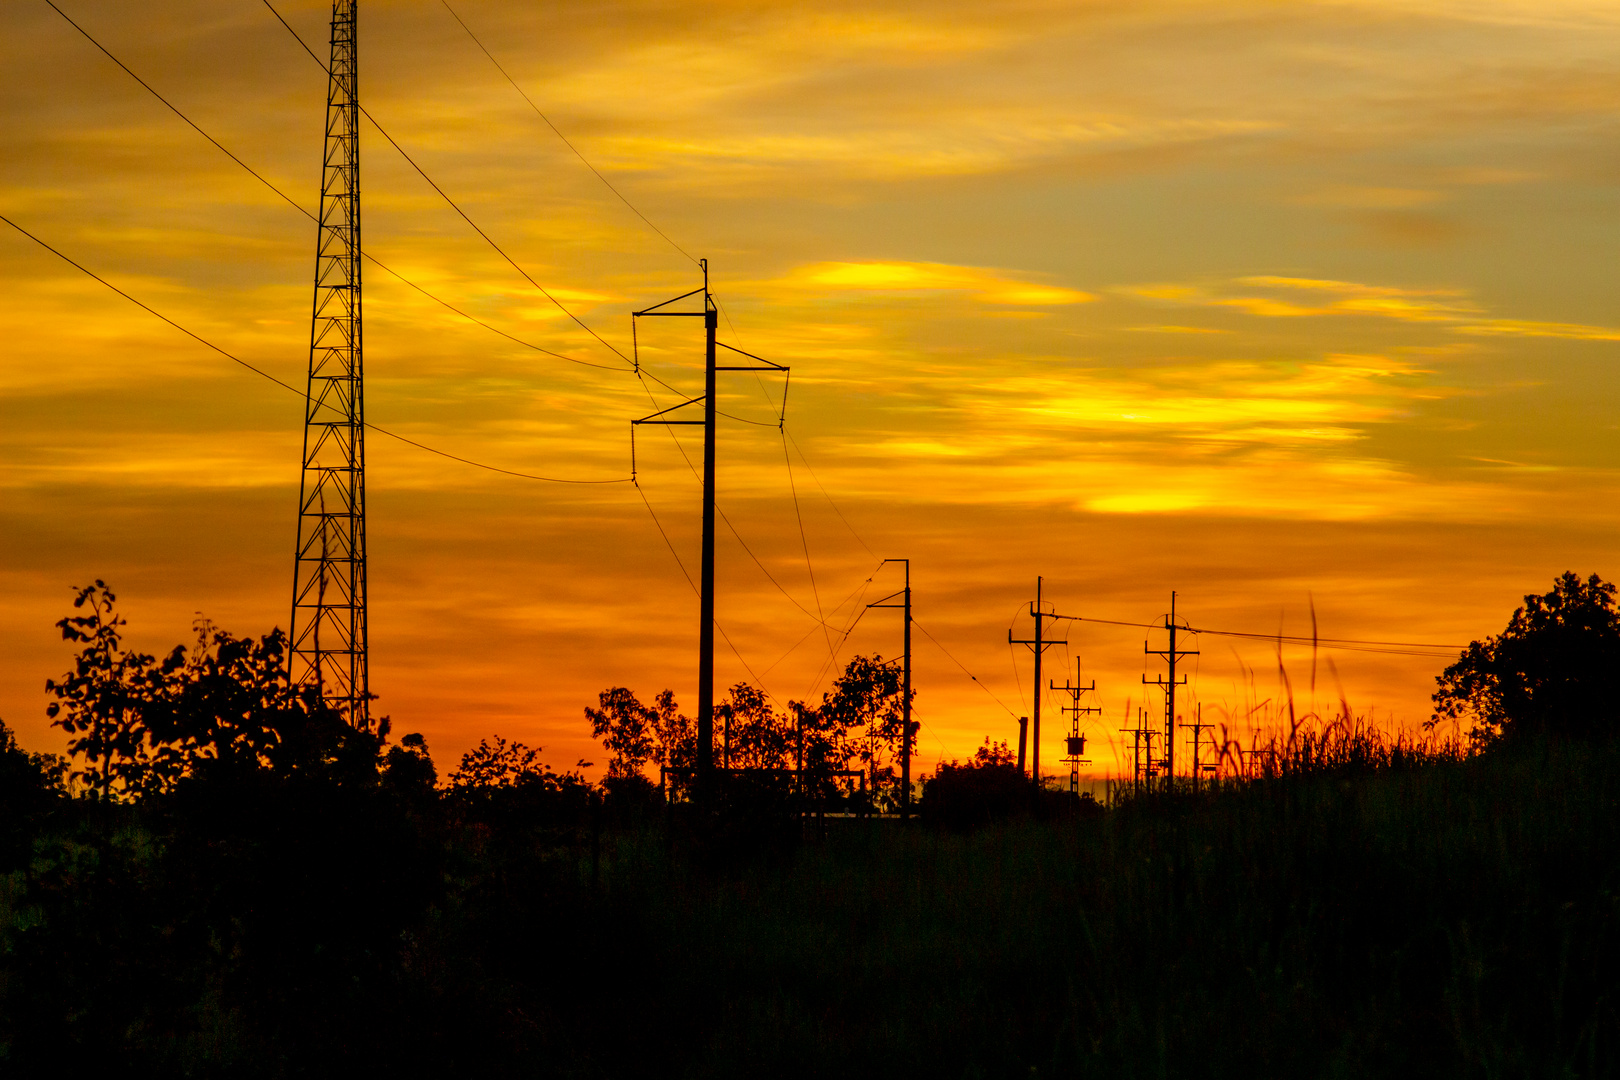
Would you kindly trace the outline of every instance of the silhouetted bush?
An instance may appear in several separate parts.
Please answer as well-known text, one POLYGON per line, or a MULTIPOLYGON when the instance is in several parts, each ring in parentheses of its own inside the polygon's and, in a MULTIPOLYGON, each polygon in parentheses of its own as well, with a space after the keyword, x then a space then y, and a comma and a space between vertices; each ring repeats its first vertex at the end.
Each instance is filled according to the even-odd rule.
POLYGON ((923 781, 923 794, 918 807, 920 819, 929 824, 955 830, 967 830, 1017 814, 1031 812, 1037 795, 1028 776, 1018 769, 1006 743, 992 744, 988 738, 968 761, 941 761, 934 774, 923 781))

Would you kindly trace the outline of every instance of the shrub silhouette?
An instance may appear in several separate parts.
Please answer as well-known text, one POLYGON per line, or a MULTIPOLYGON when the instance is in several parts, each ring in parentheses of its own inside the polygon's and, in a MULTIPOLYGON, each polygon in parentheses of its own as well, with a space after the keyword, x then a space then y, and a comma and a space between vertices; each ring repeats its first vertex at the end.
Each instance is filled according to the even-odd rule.
POLYGON ((1030 780, 1017 767, 1014 755, 1005 742, 993 743, 988 737, 968 761, 942 761, 932 776, 925 779, 918 813, 924 822, 955 830, 969 829, 1031 809, 1033 796, 1030 780))

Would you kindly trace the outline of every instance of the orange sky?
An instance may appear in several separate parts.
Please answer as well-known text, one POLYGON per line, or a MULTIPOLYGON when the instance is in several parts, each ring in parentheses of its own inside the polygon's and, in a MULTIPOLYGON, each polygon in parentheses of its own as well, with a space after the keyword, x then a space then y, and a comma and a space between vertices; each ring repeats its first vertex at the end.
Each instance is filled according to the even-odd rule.
MULTIPOLYGON (((722 421, 720 506, 792 600, 838 624, 900 583, 879 557, 911 557, 918 621, 1016 714, 1029 711, 1029 652, 1006 645, 1041 573, 1058 612, 1139 623, 1163 614, 1173 588, 1194 626, 1309 634, 1312 603, 1324 636, 1458 643, 1499 630, 1519 597, 1568 569, 1611 576, 1618 308, 1608 269, 1617 231, 1620 10, 1595 0, 1270 3, 503 4, 457 0, 456 9, 584 155, 679 245, 712 261, 725 341, 793 366, 787 430, 816 589, 812 590, 777 430, 722 421)), ((155 651, 186 640, 196 611, 240 634, 286 625, 302 415, 296 397, 229 364, 8 230, 1 233, 0 712, 29 748, 56 749, 42 686, 71 656, 53 628, 78 584, 104 577, 119 592, 135 644, 155 651)), ((481 472, 374 435, 369 444, 372 684, 399 731, 423 730, 442 768, 490 733, 540 744, 553 766, 597 760, 580 709, 612 684, 695 702, 696 600, 632 488, 545 485, 481 472)), ((181 323, 290 382, 304 378, 314 229, 155 101, 43 3, 19 0, 2 10, 0 211, 181 323)), ((693 266, 616 200, 512 90, 438 2, 364 3, 360 15, 364 103, 492 236, 606 338, 628 351, 629 311, 698 285, 693 266)), ((453 453, 543 475, 610 479, 628 474, 628 421, 655 409, 634 377, 555 361, 453 316, 394 279, 366 271, 368 419, 453 453)), ((59 0, 60 6, 213 136, 313 209, 326 79, 257 0, 146 6, 59 0)), ((425 287, 527 341, 604 364, 616 361, 532 290, 367 127, 363 160, 366 248, 425 287)), ((719 622, 768 691, 782 702, 824 690, 829 641, 720 528, 719 622)), ((1017 733, 1009 713, 920 633, 915 648, 923 765, 1017 733)), ((1422 720, 1440 659, 1343 652, 1319 665, 1316 693, 1409 725, 1422 720)), ((1081 624, 1049 655, 1059 677, 1078 655, 1107 709, 1096 743, 1143 700, 1142 631, 1081 624)), ((1279 692, 1274 646, 1205 635, 1192 671, 1194 698, 1226 710, 1279 692)), ((695 574, 699 489, 669 437, 644 431, 638 449, 644 491, 695 574)), ((645 329, 641 357, 668 382, 698 392, 702 351, 692 328, 672 320, 645 329)), ((768 422, 780 383, 730 376, 722 408, 768 422)), ((872 611, 836 653, 898 651, 898 616, 872 611)), ((328 8, 289 0, 280 9, 311 42, 324 42, 328 8)), ((1310 650, 1283 653, 1300 704, 1309 705, 1310 650)), ((721 685, 748 677, 723 643, 716 659, 721 685)), ((1048 718, 1042 759, 1056 768, 1061 728, 1048 718)))

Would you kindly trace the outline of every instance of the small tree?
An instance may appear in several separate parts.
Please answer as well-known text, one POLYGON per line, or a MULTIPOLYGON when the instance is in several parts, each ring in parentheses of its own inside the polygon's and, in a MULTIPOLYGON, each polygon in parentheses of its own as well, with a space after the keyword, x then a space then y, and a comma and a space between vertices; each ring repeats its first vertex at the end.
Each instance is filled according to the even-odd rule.
POLYGON ((614 687, 599 693, 599 708, 585 707, 585 714, 591 725, 593 734, 611 754, 608 767, 608 776, 616 779, 642 775, 643 768, 657 757, 659 748, 658 713, 640 703, 635 694, 626 688, 614 687))
POLYGON ((1615 603, 1616 587, 1593 574, 1585 581, 1566 571, 1545 596, 1527 595, 1500 635, 1473 643, 1436 679, 1435 710, 1428 727, 1447 721, 1471 721, 1470 741, 1482 748, 1506 740, 1539 734, 1589 738, 1614 733, 1620 714, 1620 700, 1615 693, 1615 676, 1620 673, 1620 616, 1615 603))
POLYGON ((65 617, 57 623, 64 640, 82 645, 72 670, 59 679, 46 681, 46 690, 57 698, 47 706, 47 715, 70 736, 68 746, 73 757, 84 761, 70 775, 103 800, 135 796, 161 782, 156 749, 149 739, 143 715, 162 696, 169 677, 184 661, 184 648, 179 648, 160 664, 151 655, 130 651, 123 646, 122 629, 127 623, 114 610, 116 595, 99 579, 91 586, 79 589, 72 606, 88 614, 65 617))
POLYGON ((734 768, 779 769, 793 767, 795 732, 792 717, 775 712, 764 692, 748 683, 740 683, 730 688, 727 699, 716 707, 715 728, 727 738, 729 764, 734 768))
MULTIPOLYGON (((844 671, 824 698, 821 711, 844 732, 843 741, 852 758, 861 761, 869 774, 872 796, 876 800, 880 781, 893 778, 893 761, 897 758, 901 744, 904 709, 901 672, 893 662, 886 663, 880 655, 867 656, 857 655, 848 662, 844 671)), ((909 735, 915 750, 914 729, 909 735)))
POLYGON ((545 783, 557 775, 539 759, 541 748, 530 748, 520 742, 509 742, 497 735, 492 746, 486 738, 463 756, 459 765, 447 778, 452 791, 458 792, 513 788, 545 783))
POLYGON ((293 687, 287 677, 285 636, 277 629, 259 639, 237 638, 199 619, 195 651, 177 645, 163 660, 125 649, 121 633, 126 621, 114 612, 115 597, 102 581, 78 591, 73 606, 89 613, 58 621, 64 640, 81 644, 73 671, 45 685, 54 698, 46 712, 70 737, 68 747, 78 765, 70 775, 100 799, 132 799, 169 792, 185 778, 239 781, 263 770, 276 776, 364 786, 377 783, 379 758, 390 724, 385 716, 368 730, 354 729, 310 687, 293 687))

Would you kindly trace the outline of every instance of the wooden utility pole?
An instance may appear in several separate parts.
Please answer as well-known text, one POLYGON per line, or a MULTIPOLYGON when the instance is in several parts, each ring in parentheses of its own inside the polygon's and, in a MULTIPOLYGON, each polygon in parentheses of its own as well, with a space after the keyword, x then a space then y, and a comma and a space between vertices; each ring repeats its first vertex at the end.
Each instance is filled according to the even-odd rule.
POLYGON ((1080 719, 1082 715, 1102 713, 1101 706, 1082 706, 1080 702, 1083 694, 1095 692, 1095 680, 1083 686, 1080 682, 1081 659, 1075 657, 1076 669, 1074 682, 1059 686, 1053 681, 1048 688, 1066 692, 1071 696, 1071 705, 1062 707, 1062 711, 1073 715, 1071 734, 1067 737, 1065 762, 1070 763, 1070 793, 1077 796, 1079 792, 1079 769, 1082 764, 1091 764, 1084 758, 1086 737, 1080 732, 1080 719))
MULTIPOLYGON (((1030 606, 1030 611, 1035 623, 1034 639, 1028 640, 1015 640, 1010 629, 1008 635, 1009 644, 1021 644, 1031 647, 1034 655, 1034 687, 1032 717, 1030 728, 1030 773, 1033 784, 1038 788, 1040 784, 1039 764, 1040 758, 1040 728, 1042 697, 1045 691, 1042 681, 1042 666, 1044 650, 1064 642, 1047 640, 1043 635, 1043 622, 1047 619, 1067 619, 1071 617, 1045 612, 1041 601, 1043 578, 1037 577, 1037 598, 1030 606)), ((1022 754, 1020 754, 1020 771, 1023 767, 1022 754)))
POLYGON ((909 819, 911 804, 910 758, 913 735, 912 708, 912 650, 911 641, 912 619, 912 599, 909 558, 884 559, 882 564, 899 563, 905 565, 905 585, 903 590, 865 606, 869 608, 898 608, 903 610, 903 660, 901 774, 901 817, 903 821, 909 819), (904 596, 901 604, 891 603, 898 596, 904 596))
POLYGON ((1142 676, 1143 683, 1163 689, 1166 695, 1164 739, 1164 786, 1167 790, 1174 786, 1174 742, 1176 721, 1175 702, 1176 687, 1187 683, 1187 677, 1183 675, 1177 680, 1177 661, 1185 656, 1198 655, 1198 650, 1177 649, 1178 630, 1187 629, 1178 625, 1175 614, 1176 594, 1173 590, 1170 614, 1165 616, 1165 628, 1168 632, 1168 648, 1164 650, 1151 650, 1144 641, 1144 654, 1165 658, 1168 666, 1168 678, 1159 675, 1150 683, 1146 676, 1142 676))
MULTIPOLYGON (((642 317, 703 317, 705 328, 705 371, 704 394, 632 422, 632 481, 635 477, 634 427, 644 424, 704 427, 701 564, 696 781, 698 800, 706 803, 713 786, 714 760, 715 509, 716 459, 717 373, 724 371, 773 371, 788 372, 789 368, 716 341, 718 310, 709 287, 709 266, 706 258, 698 261, 704 277, 702 287, 632 314, 633 337, 635 319, 642 317), (748 357, 764 366, 717 366, 717 347, 748 357), (701 402, 705 417, 701 420, 667 419, 669 413, 701 402), (672 304, 701 295, 702 309, 697 311, 662 310, 672 304)), ((639 358, 635 364, 639 375, 639 358)), ((785 414, 785 392, 782 407, 785 414)))

